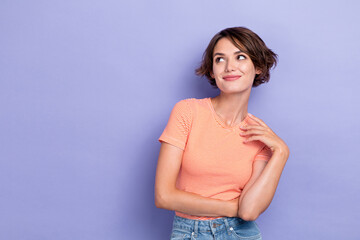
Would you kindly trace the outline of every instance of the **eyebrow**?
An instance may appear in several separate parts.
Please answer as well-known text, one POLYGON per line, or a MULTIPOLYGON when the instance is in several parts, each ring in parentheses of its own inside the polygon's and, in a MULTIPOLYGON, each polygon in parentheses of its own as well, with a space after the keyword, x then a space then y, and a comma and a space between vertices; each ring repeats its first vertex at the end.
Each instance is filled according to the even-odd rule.
MULTIPOLYGON (((226 54, 220 53, 216 53, 215 52, 214 57, 217 55, 223 56, 226 54)), ((243 51, 238 51, 234 52, 234 55, 239 53, 243 53, 243 51)))

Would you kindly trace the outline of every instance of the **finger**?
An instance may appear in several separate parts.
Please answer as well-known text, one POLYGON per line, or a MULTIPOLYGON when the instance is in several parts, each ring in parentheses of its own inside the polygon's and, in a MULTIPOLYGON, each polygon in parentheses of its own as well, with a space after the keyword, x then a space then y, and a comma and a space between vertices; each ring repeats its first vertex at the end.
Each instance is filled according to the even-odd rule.
POLYGON ((249 113, 248 114, 250 117, 261 125, 265 127, 267 127, 267 126, 264 122, 264 121, 260 119, 249 113))
POLYGON ((257 140, 260 140, 262 138, 260 136, 262 135, 254 135, 249 137, 243 141, 245 143, 257 140))
POLYGON ((242 130, 259 129, 259 130, 264 129, 264 127, 259 125, 244 125, 246 126, 242 126, 238 127, 242 130))
POLYGON ((257 135, 264 134, 264 130, 252 129, 253 130, 244 131, 246 132, 242 132, 238 133, 242 136, 249 135, 257 135))

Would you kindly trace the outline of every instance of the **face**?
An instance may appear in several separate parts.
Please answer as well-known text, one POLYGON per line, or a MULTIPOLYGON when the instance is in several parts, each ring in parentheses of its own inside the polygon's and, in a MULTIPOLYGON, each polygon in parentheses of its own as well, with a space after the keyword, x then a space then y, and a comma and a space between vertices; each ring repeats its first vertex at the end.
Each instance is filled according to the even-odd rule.
POLYGON ((211 75, 216 81, 218 88, 222 91, 226 93, 233 93, 240 92, 251 89, 256 74, 260 74, 262 72, 260 70, 256 69, 252 61, 248 55, 236 47, 228 38, 224 37, 219 40, 215 46, 213 56, 213 71, 211 75))

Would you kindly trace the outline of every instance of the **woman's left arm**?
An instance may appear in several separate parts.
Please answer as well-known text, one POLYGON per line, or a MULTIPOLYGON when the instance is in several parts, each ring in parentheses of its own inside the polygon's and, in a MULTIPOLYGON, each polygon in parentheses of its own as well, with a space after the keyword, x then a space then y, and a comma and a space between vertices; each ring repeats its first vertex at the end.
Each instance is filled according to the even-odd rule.
POLYGON ((259 160, 254 162, 253 174, 246 186, 244 188, 239 200, 239 207, 238 216, 244 220, 249 221, 255 220, 261 213, 265 211, 272 201, 274 195, 282 172, 290 153, 289 149, 285 142, 274 133, 261 119, 249 114, 251 118, 255 120, 260 125, 248 125, 242 128, 243 131, 240 135, 248 138, 244 142, 248 142, 258 140, 262 142, 270 148, 272 152, 272 156, 268 162, 259 160))

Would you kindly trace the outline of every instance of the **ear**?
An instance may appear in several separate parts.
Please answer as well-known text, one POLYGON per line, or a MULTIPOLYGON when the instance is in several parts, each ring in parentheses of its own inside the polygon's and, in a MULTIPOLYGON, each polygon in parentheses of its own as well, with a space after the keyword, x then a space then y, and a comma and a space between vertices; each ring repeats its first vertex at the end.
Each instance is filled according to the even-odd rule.
POLYGON ((262 73, 261 69, 257 68, 255 73, 257 74, 261 74, 262 73))
POLYGON ((211 70, 210 75, 213 79, 215 79, 213 72, 211 70))

